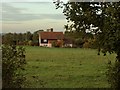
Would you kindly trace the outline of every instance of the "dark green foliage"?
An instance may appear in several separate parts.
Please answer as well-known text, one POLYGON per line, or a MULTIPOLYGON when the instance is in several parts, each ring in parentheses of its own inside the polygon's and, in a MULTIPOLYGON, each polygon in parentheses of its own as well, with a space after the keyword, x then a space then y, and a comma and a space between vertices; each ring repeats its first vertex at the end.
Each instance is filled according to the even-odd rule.
POLYGON ((113 65, 110 61, 108 64, 108 66, 107 75, 109 84, 111 84, 111 87, 114 88, 118 89, 119 90, 120 86, 120 53, 118 54, 117 55, 116 60, 114 64, 113 65))
POLYGON ((118 15, 120 12, 120 2, 115 2, 117 3, 106 3, 102 4, 105 6, 102 7, 103 13, 105 15, 102 15, 103 19, 103 21, 102 26, 99 26, 101 30, 101 33, 98 34, 98 40, 100 44, 100 46, 103 50, 104 53, 108 52, 111 53, 115 52, 117 55, 119 50, 120 52, 119 44, 120 46, 120 41, 119 43, 120 39, 120 15, 118 15))
POLYGON ((32 40, 32 35, 30 31, 29 30, 26 34, 26 41, 32 40))
POLYGON ((22 67, 26 64, 25 57, 25 49, 22 47, 17 47, 14 45, 9 46, 7 45, 3 45, 2 48, 2 87, 5 88, 19 88, 21 87, 23 82, 24 82, 25 78, 21 73, 22 70, 24 70, 24 67, 22 67))
POLYGON ((75 40, 75 45, 78 47, 82 48, 84 43, 84 40, 80 38, 79 38, 75 40))
POLYGON ((119 62, 116 60, 114 64, 111 64, 111 62, 108 63, 108 67, 106 68, 108 68, 107 73, 108 81, 111 86, 111 88, 114 88, 119 89, 120 87, 120 62, 119 62))
POLYGON ((39 44, 39 36, 37 31, 33 33, 32 42, 33 40, 33 45, 38 46, 39 44))
POLYGON ((7 44, 8 45, 9 43, 9 45, 13 43, 12 42, 14 38, 13 34, 12 33, 8 33, 2 36, 2 43, 7 44))
POLYGON ((39 31, 35 31, 33 34, 30 32, 29 31, 25 33, 7 33, 3 35, 2 36, 2 44, 8 45, 12 45, 14 40, 15 42, 16 40, 16 45, 30 45, 38 46, 39 44, 39 34, 38 36, 39 33, 37 32, 41 32, 44 30, 37 30, 39 31), (31 43, 32 44, 30 44, 30 43, 31 43))

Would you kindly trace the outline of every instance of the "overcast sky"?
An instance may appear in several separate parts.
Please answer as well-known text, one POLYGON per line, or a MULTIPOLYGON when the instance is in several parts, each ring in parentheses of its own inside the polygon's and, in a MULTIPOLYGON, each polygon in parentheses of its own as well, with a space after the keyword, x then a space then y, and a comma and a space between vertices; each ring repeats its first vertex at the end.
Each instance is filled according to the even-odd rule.
MULTIPOLYGON (((6 33, 4 32, 17 32, 17 33, 29 31, 34 32, 34 31, 42 29, 45 30, 52 27, 54 30, 55 31, 64 31, 64 25, 67 23, 65 17, 62 12, 62 9, 57 10, 55 9, 55 5, 53 3, 54 0, 4 0, 0 1, 0 32, 6 33)), ((69 0, 63 0, 62 1, 66 2, 69 0)), ((76 0, 77 1, 85 1, 83 0, 76 0)), ((91 1, 89 0, 85 0, 86 1, 91 1)), ((118 0, 113 0, 116 1, 118 0)))
POLYGON ((0 10, 1 13, 2 11, 2 21, 1 19, 0 24, 2 24, 2 31, 3 33, 10 32, 15 32, 19 33, 20 32, 24 32, 29 31, 34 32, 34 31, 42 29, 45 30, 52 27, 54 30, 55 31, 64 31, 64 25, 66 24, 66 20, 65 17, 62 12, 62 9, 57 9, 56 11, 55 6, 52 1, 53 0, 49 0, 49 3, 48 0, 35 0, 34 1, 36 1, 37 2, 34 2, 32 1, 34 0, 30 0, 28 1, 30 2, 26 2, 29 0, 9 0, 10 1, 3 1, 2 4, 2 10, 0 10), (37 1, 39 1, 38 3, 37 1))

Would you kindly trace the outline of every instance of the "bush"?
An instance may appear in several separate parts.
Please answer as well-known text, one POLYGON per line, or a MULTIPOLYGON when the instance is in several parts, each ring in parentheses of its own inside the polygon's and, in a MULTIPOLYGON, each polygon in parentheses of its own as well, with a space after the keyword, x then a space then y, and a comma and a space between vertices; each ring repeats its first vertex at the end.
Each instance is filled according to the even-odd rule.
POLYGON ((2 87, 5 88, 18 88, 22 87, 23 82, 25 81, 25 77, 21 74, 21 71, 24 70, 24 64, 26 64, 25 58, 25 54, 23 53, 25 53, 25 49, 22 47, 16 47, 15 45, 7 46, 9 45, 4 46, 6 45, 2 46, 2 87))
POLYGON ((120 87, 120 63, 117 59, 114 64, 111 64, 111 62, 108 63, 108 67, 107 74, 106 74, 108 78, 108 82, 111 86, 111 88, 114 88, 119 89, 120 87))
POLYGON ((56 42, 54 40, 52 43, 52 47, 56 47, 56 42))
POLYGON ((29 46, 32 46, 33 45, 33 41, 31 40, 29 40, 28 43, 29 46))
POLYGON ((62 47, 63 45, 63 41, 61 40, 56 40, 58 41, 53 41, 52 43, 52 47, 62 47))
POLYGON ((33 41, 33 46, 39 46, 39 42, 37 41, 33 41))
POLYGON ((62 47, 63 45, 63 41, 61 40, 57 40, 56 45, 58 47, 62 47))
POLYGON ((90 43, 88 41, 83 44, 83 48, 89 48, 90 47, 90 43))
POLYGON ((75 45, 78 47, 82 48, 84 43, 84 40, 81 38, 79 38, 75 40, 75 45))

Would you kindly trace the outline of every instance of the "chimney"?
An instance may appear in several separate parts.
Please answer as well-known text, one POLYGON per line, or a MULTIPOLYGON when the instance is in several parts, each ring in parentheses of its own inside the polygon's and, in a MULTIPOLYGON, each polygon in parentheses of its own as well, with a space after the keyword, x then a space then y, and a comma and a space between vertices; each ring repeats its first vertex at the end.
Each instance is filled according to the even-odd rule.
POLYGON ((53 28, 49 28, 51 29, 47 29, 47 32, 53 32, 53 28))
POLYGON ((52 31, 50 32, 53 32, 53 28, 49 29, 52 31))

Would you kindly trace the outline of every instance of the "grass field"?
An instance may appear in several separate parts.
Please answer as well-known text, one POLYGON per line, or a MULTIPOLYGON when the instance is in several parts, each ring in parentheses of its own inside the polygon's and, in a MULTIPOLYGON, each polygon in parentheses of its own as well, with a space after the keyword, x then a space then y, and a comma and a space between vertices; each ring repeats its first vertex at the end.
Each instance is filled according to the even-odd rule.
POLYGON ((104 56, 102 54, 98 56, 97 54, 97 50, 91 49, 70 48, 46 48, 27 46, 26 49, 26 56, 27 64, 25 68, 24 74, 26 75, 27 79, 26 83, 25 83, 24 87, 35 88, 39 88, 43 87, 48 88, 105 88, 109 87, 105 73, 106 71, 106 67, 108 60, 115 60, 115 54, 104 56))

